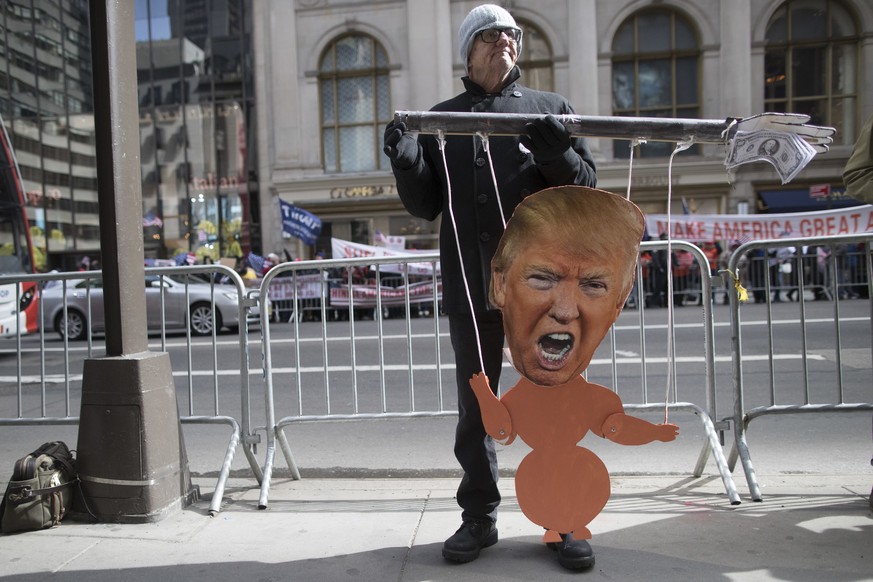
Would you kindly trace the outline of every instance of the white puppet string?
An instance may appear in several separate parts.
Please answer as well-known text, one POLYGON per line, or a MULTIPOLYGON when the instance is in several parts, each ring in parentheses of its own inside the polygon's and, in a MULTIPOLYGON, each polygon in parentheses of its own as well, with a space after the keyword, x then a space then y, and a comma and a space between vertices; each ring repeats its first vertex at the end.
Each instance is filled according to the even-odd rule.
POLYGON ((668 423, 669 400, 672 388, 675 393, 674 379, 675 369, 674 344, 673 340, 674 324, 673 280, 672 271, 672 236, 671 217, 672 195, 672 171, 673 161, 676 154, 691 147, 694 142, 693 138, 686 141, 678 142, 669 159, 668 172, 667 215, 666 219, 667 233, 667 265, 666 269, 667 285, 668 332, 667 343, 667 372, 665 396, 664 423, 668 423))
MULTIPOLYGON (((644 144, 648 141, 644 138, 637 138, 631 140, 629 144, 629 165, 627 183, 626 199, 630 202, 633 168, 634 152, 637 146, 644 144)), ((646 393, 645 365, 644 358, 641 362, 641 376, 643 384, 644 394, 646 393)), ((638 263, 636 270, 639 278, 632 293, 636 291, 636 287, 642 286, 642 273, 641 268, 638 263)), ((614 371, 614 382, 617 389, 617 372, 614 371)), ((639 298, 644 296, 644 292, 637 295, 637 303, 640 304, 639 298)), ((613 332, 612 336, 614 342, 615 334, 614 330, 616 324, 613 322, 613 332)), ((615 364, 612 366, 615 368, 615 364)))
POLYGON ((635 138, 630 142, 629 167, 628 181, 627 188, 626 199, 630 201, 631 187, 631 181, 633 169, 633 165, 634 153, 636 146, 646 143, 648 141, 644 138, 635 138))
POLYGON ((483 148, 488 161, 493 183, 495 193, 504 230, 506 229, 507 219, 504 210, 503 210, 501 198, 499 194, 497 180, 492 158, 490 152, 489 137, 487 133, 477 132, 476 134, 482 142, 483 148))
POLYGON ((441 152, 444 169, 446 177, 448 204, 448 208, 454 234, 465 292, 470 306, 473 323, 474 332, 476 336, 476 344, 482 373, 485 373, 485 369, 478 324, 466 273, 453 207, 451 179, 450 178, 445 149, 446 144, 445 139, 445 131, 439 130, 437 134, 437 140, 438 146, 441 152))

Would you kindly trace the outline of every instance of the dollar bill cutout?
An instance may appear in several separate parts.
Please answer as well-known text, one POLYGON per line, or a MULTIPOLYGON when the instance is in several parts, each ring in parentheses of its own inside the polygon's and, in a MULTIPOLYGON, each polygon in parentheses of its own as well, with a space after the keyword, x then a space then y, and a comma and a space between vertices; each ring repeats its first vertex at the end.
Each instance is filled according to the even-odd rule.
POLYGON ((796 134, 767 130, 759 130, 750 132, 737 131, 732 141, 725 165, 729 169, 748 163, 765 161, 774 166, 781 178, 783 184, 791 181, 813 158, 816 152, 814 148, 801 137, 796 134))

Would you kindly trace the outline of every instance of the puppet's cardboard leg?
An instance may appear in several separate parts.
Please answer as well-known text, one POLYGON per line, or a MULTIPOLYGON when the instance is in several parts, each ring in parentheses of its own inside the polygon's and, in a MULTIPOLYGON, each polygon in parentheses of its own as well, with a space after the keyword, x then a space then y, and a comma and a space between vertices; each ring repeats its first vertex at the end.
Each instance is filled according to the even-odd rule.
POLYGON ((558 543, 562 542, 562 538, 560 536, 559 532, 550 529, 545 532, 543 538, 543 542, 547 544, 550 543, 558 543))

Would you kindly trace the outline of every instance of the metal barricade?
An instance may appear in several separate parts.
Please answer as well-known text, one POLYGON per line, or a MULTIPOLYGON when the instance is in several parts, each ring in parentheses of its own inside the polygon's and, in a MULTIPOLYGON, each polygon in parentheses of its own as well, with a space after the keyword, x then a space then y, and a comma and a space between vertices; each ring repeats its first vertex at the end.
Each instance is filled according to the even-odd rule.
POLYGON ((873 367, 873 265, 871 258, 872 233, 855 235, 774 239, 751 242, 739 246, 730 257, 728 268, 748 290, 750 301, 765 304, 767 358, 765 375, 758 370, 757 378, 766 378, 766 386, 759 382, 752 386, 746 381, 746 356, 743 350, 744 326, 741 316, 743 309, 736 296, 731 294, 731 324, 734 406, 732 418, 735 441, 729 456, 731 469, 740 458, 752 499, 760 501, 762 496, 747 444, 748 426, 753 419, 768 415, 871 411, 873 407, 869 370, 860 370, 861 377, 853 384, 848 383, 843 361, 844 353, 843 337, 847 325, 865 326, 870 331, 860 333, 861 343, 852 347, 854 353, 867 352, 866 361, 873 367), (800 357, 792 362, 776 358, 777 339, 774 333, 774 303, 786 303, 797 306, 799 334, 782 334, 800 342, 800 357), (829 333, 818 332, 813 338, 807 333, 809 325, 807 301, 825 300, 834 307, 831 315, 816 324, 832 328, 829 333), (813 342, 833 352, 833 362, 812 358, 813 342), (757 391, 756 401, 749 407, 750 393, 753 386, 757 391), (847 399, 847 395, 857 396, 858 400, 847 399))
POLYGON ((318 295, 318 333, 304 338, 300 317, 292 317, 293 332, 292 349, 282 361, 286 364, 281 371, 273 368, 274 350, 267 313, 261 309, 263 361, 265 369, 266 447, 259 507, 266 508, 277 441, 295 480, 300 474, 283 430, 288 424, 324 420, 359 420, 377 418, 429 417, 456 415, 458 411, 446 407, 443 395, 443 372, 447 363, 443 361, 440 339, 438 254, 420 254, 414 260, 388 257, 349 260, 335 259, 280 264, 265 274, 260 293, 272 303, 275 282, 291 279, 295 304, 318 295), (328 352, 329 322, 347 322, 349 352, 340 363, 332 361, 328 352), (413 356, 411 318, 413 313, 424 314, 432 320, 432 351, 418 348, 413 356), (286 404, 293 412, 277 419, 276 377, 281 373, 293 375, 290 399, 286 404), (388 336, 383 326, 387 308, 401 308, 406 317, 402 334, 388 336), (402 343, 407 360, 402 364, 386 364, 386 343, 402 343), (436 390, 428 393, 416 391, 416 373, 436 374, 436 390), (371 344, 375 338, 377 348, 365 365, 358 356, 358 340, 371 344), (395 399, 386 389, 388 376, 398 383, 406 383, 406 391, 395 399), (406 284, 397 285, 397 275, 390 275, 392 285, 382 285, 382 274, 398 270, 406 284), (319 289, 313 289, 299 279, 313 276, 319 281, 319 289), (418 265, 420 282, 413 286, 410 282, 414 270, 409 264, 418 265), (370 336, 362 337, 359 330, 365 327, 370 336), (336 385, 348 387, 340 395, 336 385), (415 309, 421 304, 429 306, 426 310, 415 309))
MULTIPOLYGON (((262 479, 261 469, 253 450, 260 437, 251 430, 250 405, 248 320, 258 313, 258 291, 247 289, 238 273, 224 265, 174 267, 150 267, 145 269, 145 285, 163 289, 160 293, 146 294, 151 334, 160 333, 160 350, 167 351, 169 330, 185 330, 185 355, 183 364, 177 360, 173 365, 175 379, 184 378, 184 383, 176 386, 178 399, 182 402, 180 419, 183 424, 222 424, 230 426, 231 432, 209 510, 218 513, 236 449, 241 444, 252 471, 258 482, 262 479), (239 358, 234 364, 219 368, 217 324, 237 328, 239 358), (237 375, 239 379, 240 409, 231 416, 223 411, 219 401, 219 381, 224 377, 237 375), (211 349, 211 366, 205 370, 194 369, 193 349, 211 349), (184 312, 175 311, 166 299, 170 285, 185 304, 184 312), (195 331, 211 341, 196 344, 192 341, 195 331)), ((0 286, 34 282, 37 288, 38 331, 26 336, 20 328, 5 341, 13 342, 17 353, 17 380, 14 391, 14 415, 0 413, 0 426, 47 425, 78 425, 77 402, 81 396, 82 364, 85 358, 92 358, 100 344, 92 330, 102 319, 102 271, 74 272, 0 277, 0 286), (60 333, 63 345, 59 349, 47 343, 47 334, 60 333), (63 387, 60 400, 46 388, 52 383, 63 387), (61 352, 60 363, 55 355, 61 352), (27 389, 36 384, 37 390, 27 389)))
POLYGON ((609 349, 607 353, 612 371, 611 385, 621 397, 626 410, 651 411, 682 411, 694 413, 702 424, 706 438, 692 474, 696 477, 702 476, 709 454, 713 458, 731 504, 739 504, 740 500, 724 454, 721 434, 728 426, 719 420, 716 395, 715 352, 713 302, 716 293, 715 284, 721 289, 722 277, 712 274, 709 260, 700 248, 688 241, 644 241, 640 247, 640 259, 637 266, 637 282, 631 293, 638 315, 637 326, 627 330, 639 336, 640 387, 632 389, 619 377, 616 334, 620 331, 614 326, 609 338, 609 349), (679 357, 676 352, 677 325, 669 317, 665 329, 667 337, 665 354, 649 354, 654 349, 645 337, 649 327, 648 306, 657 307, 662 293, 666 302, 664 306, 668 311, 694 304, 702 308, 701 320, 682 326, 682 333, 698 333, 699 354, 684 353, 679 357), (650 372, 665 367, 666 389, 660 393, 649 385, 650 372), (655 252, 672 255, 664 263, 670 266, 661 278, 656 272, 655 252), (680 385, 677 369, 681 362, 686 381, 680 385))
MULTIPOLYGON (((390 257, 347 260, 337 259, 280 264, 265 275, 260 292, 272 301, 275 281, 291 280, 317 269, 321 283, 319 324, 301 325, 300 318, 291 318, 292 338, 280 348, 271 339, 268 313, 261 312, 266 390, 266 447, 259 507, 266 508, 277 447, 281 450, 294 479, 301 477, 283 428, 292 424, 331 420, 361 420, 378 418, 456 416, 453 352, 440 349, 441 328, 448 328, 439 315, 439 281, 432 268, 418 289, 409 282, 410 262, 437 264, 437 253, 407 258, 390 257), (386 301, 395 301, 406 321, 402 332, 391 336, 385 334, 386 301), (416 314, 428 317, 429 341, 413 336, 411 320, 416 314), (390 265, 398 265, 404 281, 377 286, 374 281, 387 282, 383 272, 390 265), (328 323, 339 316, 348 323, 343 336, 330 337, 328 323), (373 276, 372 284, 357 284, 353 271, 369 267, 373 276), (334 342, 348 343, 348 354, 330 356, 327 345, 334 342), (387 354, 405 353, 402 363, 386 363, 387 354), (386 392, 389 377, 392 386, 403 385, 402 394, 386 392), (451 387, 450 397, 444 397, 444 383, 451 387), (367 343, 369 352, 363 357, 361 348, 367 343)), ((732 504, 740 503, 723 450, 716 419, 712 298, 713 289, 706 256, 692 243, 672 242, 673 250, 689 254, 701 274, 693 285, 677 286, 673 294, 695 297, 702 308, 702 320, 683 328, 682 333, 699 333, 700 353, 683 360, 683 371, 689 370, 681 386, 676 386, 676 354, 664 351, 665 342, 659 340, 647 347, 646 334, 662 332, 670 336, 677 331, 668 325, 648 326, 646 301, 651 302, 651 282, 640 260, 637 273, 638 283, 632 294, 638 314, 612 330, 585 375, 619 391, 627 410, 693 412, 700 419, 707 437, 693 474, 700 477, 711 453, 732 504), (619 334, 623 345, 634 344, 639 357, 639 387, 629 386, 630 369, 616 348, 619 334), (646 383, 649 374, 673 380, 669 394, 646 383)), ((643 242, 641 256, 668 248, 667 241, 643 242)), ((301 300, 301 290, 291 300, 301 300)))

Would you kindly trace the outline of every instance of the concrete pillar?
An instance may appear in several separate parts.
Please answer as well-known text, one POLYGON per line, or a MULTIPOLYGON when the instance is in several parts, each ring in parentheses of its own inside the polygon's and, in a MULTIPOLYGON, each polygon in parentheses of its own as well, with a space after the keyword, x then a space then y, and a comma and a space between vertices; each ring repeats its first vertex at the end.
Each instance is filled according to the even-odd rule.
POLYGON ((752 102, 751 53, 749 49, 751 45, 751 0, 731 0, 720 2, 721 42, 720 58, 718 67, 721 102, 719 108, 724 116, 745 117, 759 112, 752 111, 752 102))
POLYGON ((568 4, 568 28, 570 32, 569 55, 569 90, 566 96, 580 115, 597 115, 599 111, 599 101, 597 81, 598 71, 598 52, 597 13, 595 0, 571 0, 568 4))
MULTIPOLYGON (((866 72, 862 73, 857 82, 857 94, 860 96, 867 96, 867 98, 861 98, 858 105, 860 114, 859 116, 860 128, 873 114, 873 101, 870 97, 873 93, 873 74, 868 66, 866 72)), ((867 35, 860 42, 859 58, 861 63, 873 63, 873 36, 867 35)), ((857 140, 857 130, 851 137, 850 144, 857 140)))
MULTIPOLYGON (((304 154, 313 146, 303 139, 301 103, 303 92, 300 81, 295 3, 282 0, 266 0, 252 3, 254 57, 255 61, 255 91, 258 133, 258 172, 260 188, 260 209, 264 252, 270 252, 293 243, 282 239, 281 220, 274 186, 273 171, 298 172, 305 165, 304 154)), ((313 115, 313 104, 307 104, 307 115, 313 115)))
POLYGON ((454 96, 452 63, 456 57, 457 31, 452 25, 449 0, 407 0, 407 22, 409 61, 408 77, 410 88, 409 110, 429 110, 434 104, 454 96))
MULTIPOLYGON (((566 96, 579 115, 600 115, 598 72, 598 56, 599 52, 598 41, 596 0, 569 0, 568 5, 568 28, 570 32, 569 55, 569 90, 566 96)), ((593 155, 600 158, 601 148, 604 144, 611 144, 612 141, 589 139, 588 143, 593 155)))
POLYGON ((142 223, 142 201, 133 3, 110 0, 89 0, 90 15, 101 249, 103 264, 107 357, 85 360, 77 451, 84 495, 91 511, 102 521, 156 521, 189 501, 197 494, 191 485, 182 437, 169 354, 148 352, 142 223))
MULTIPOLYGON (((264 157, 272 156, 277 166, 281 168, 298 168, 302 165, 301 124, 301 92, 297 48, 297 34, 295 2, 271 1, 253 3, 254 35, 256 39, 256 71, 258 102, 263 118, 263 131, 272 141, 271 146, 265 153, 264 157)), ((313 103, 306 103, 306 115, 312 115, 316 110, 313 103)))
POLYGON ((90 509, 100 521, 133 523, 158 521, 196 500, 199 491, 192 486, 177 408, 169 353, 142 352, 133 355, 86 360, 83 372, 83 389, 77 450, 82 487, 90 509))

